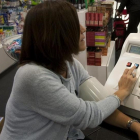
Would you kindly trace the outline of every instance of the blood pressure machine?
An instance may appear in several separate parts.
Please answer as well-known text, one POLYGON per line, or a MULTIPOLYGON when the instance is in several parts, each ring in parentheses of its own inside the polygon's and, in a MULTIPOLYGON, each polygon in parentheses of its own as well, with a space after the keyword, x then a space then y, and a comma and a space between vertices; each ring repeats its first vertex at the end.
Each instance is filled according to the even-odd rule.
POLYGON ((80 97, 84 99, 85 100, 94 101, 98 101, 106 97, 115 93, 118 89, 118 84, 119 80, 123 73, 126 68, 130 68, 134 66, 134 65, 137 67, 136 72, 137 81, 134 88, 132 92, 123 102, 120 108, 121 111, 133 117, 140 119, 140 77, 140 66, 139 68, 140 62, 140 34, 137 34, 133 33, 129 35, 124 44, 122 49, 120 57, 116 65, 112 71, 105 85, 106 86, 101 85, 96 78, 91 78, 89 79, 80 86, 80 97))

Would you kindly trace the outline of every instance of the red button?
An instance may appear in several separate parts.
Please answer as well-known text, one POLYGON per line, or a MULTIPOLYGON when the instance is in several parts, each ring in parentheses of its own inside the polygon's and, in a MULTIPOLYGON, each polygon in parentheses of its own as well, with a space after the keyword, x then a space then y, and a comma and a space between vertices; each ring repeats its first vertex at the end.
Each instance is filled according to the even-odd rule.
POLYGON ((131 67, 132 63, 130 62, 128 62, 126 66, 129 67, 131 67))

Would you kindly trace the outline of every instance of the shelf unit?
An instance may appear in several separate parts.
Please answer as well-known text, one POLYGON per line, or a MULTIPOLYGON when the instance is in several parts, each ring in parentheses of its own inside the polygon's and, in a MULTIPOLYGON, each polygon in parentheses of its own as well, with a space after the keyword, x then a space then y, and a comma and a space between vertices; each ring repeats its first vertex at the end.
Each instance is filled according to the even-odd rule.
MULTIPOLYGON (((109 49, 108 47, 108 52, 107 56, 102 56, 102 59, 101 66, 88 66, 87 63, 87 53, 85 49, 84 51, 79 53, 79 55, 75 56, 74 57, 78 60, 80 61, 84 68, 88 71, 89 75, 90 75, 97 78, 98 79, 100 83, 104 85, 109 75, 114 67, 115 63, 115 42, 113 41, 112 40, 109 49)), ((88 11, 86 10, 82 10, 78 12, 79 21, 81 25, 85 27, 85 13, 88 11)))

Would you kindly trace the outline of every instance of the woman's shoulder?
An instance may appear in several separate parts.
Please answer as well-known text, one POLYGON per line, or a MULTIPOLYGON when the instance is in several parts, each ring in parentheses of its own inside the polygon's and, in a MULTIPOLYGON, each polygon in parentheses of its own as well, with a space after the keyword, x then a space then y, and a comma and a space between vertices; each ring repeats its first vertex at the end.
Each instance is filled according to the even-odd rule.
POLYGON ((76 68, 78 68, 83 67, 81 63, 75 58, 73 58, 73 61, 72 66, 76 68))
POLYGON ((74 71, 79 73, 80 71, 84 69, 83 65, 75 58, 73 58, 73 63, 72 63, 67 64, 71 67, 69 68, 74 70, 74 71))
POLYGON ((15 77, 22 78, 26 78, 35 79, 41 77, 47 77, 45 78, 49 77, 52 77, 57 79, 58 77, 55 73, 44 67, 36 64, 34 63, 28 63, 30 64, 26 64, 20 67, 17 72, 15 76, 15 77))

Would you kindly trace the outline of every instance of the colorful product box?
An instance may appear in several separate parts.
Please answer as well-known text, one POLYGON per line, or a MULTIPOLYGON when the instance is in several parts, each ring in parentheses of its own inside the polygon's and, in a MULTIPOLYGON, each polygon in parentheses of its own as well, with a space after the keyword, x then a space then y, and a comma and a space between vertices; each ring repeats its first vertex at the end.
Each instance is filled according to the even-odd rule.
POLYGON ((95 32, 95 36, 106 36, 106 32, 95 32))
POLYGON ((95 39, 96 40, 106 40, 106 36, 97 36, 96 34, 95 39))
POLYGON ((104 47, 106 46, 106 42, 95 42, 95 46, 104 47))

